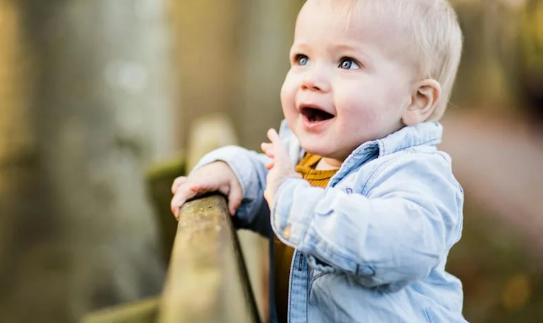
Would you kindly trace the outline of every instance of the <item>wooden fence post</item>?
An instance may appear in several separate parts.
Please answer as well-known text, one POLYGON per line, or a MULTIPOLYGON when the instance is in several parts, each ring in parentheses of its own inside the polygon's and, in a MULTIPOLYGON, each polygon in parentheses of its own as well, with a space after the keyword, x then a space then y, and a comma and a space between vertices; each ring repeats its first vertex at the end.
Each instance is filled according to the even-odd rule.
POLYGON ((224 196, 219 195, 211 195, 187 203, 182 207, 172 254, 168 275, 159 308, 158 323, 204 322, 209 323, 260 322, 258 313, 237 237, 235 229, 232 224, 224 196))

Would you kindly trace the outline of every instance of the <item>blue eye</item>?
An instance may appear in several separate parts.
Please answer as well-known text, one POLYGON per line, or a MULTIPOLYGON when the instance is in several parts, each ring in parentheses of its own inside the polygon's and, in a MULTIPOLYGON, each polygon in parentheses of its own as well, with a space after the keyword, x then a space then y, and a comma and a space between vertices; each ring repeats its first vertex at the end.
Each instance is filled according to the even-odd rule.
POLYGON ((360 66, 354 59, 350 58, 343 58, 340 60, 339 67, 339 68, 344 69, 348 69, 346 70, 353 69, 359 69, 360 67, 360 66))
POLYGON ((296 64, 302 66, 303 66, 307 65, 309 61, 307 56, 299 54, 299 55, 296 56, 296 64))

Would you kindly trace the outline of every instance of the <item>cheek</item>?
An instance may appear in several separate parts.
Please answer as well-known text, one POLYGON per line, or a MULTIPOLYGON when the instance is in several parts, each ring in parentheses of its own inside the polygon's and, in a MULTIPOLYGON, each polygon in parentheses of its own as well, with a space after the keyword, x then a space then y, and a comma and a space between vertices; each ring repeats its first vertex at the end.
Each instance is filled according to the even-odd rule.
POLYGON ((295 98, 296 90, 295 83, 292 77, 291 78, 288 73, 287 75, 281 89, 280 96, 283 111, 286 118, 290 114, 295 110, 295 98))
POLYGON ((280 99, 283 106, 284 109, 286 103, 288 102, 289 98, 287 79, 285 79, 281 88, 280 95, 280 99))
POLYGON ((342 99, 336 101, 336 107, 340 107, 342 111, 339 111, 343 116, 342 120, 349 125, 349 128, 359 128, 359 130, 364 131, 362 128, 367 129, 373 126, 378 119, 379 115, 378 113, 377 103, 372 101, 372 100, 359 91, 348 91, 350 92, 340 96, 342 99))

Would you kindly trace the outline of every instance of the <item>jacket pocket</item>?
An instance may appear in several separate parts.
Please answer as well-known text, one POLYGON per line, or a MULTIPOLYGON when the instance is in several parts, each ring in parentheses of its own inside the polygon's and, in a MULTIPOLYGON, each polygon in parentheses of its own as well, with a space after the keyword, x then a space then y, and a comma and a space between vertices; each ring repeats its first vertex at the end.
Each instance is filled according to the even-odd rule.
POLYGON ((313 288, 315 283, 322 278, 326 276, 331 274, 332 273, 322 271, 315 269, 314 270, 314 271, 310 281, 309 288, 309 296, 308 294, 309 303, 314 305, 315 303, 314 294, 314 290, 313 288))

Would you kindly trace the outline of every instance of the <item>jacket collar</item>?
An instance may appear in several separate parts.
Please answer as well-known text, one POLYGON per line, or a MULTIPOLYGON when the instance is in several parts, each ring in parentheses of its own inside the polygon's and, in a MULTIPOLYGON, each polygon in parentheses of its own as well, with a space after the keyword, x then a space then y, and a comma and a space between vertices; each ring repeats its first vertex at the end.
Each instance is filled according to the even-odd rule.
POLYGON ((441 124, 437 122, 425 122, 414 126, 405 127, 381 139, 363 144, 362 146, 373 146, 377 148, 379 152, 379 157, 394 153, 407 148, 423 145, 438 145, 441 141, 443 129, 441 124))
MULTIPOLYGON (((377 155, 380 157, 408 148, 421 145, 436 145, 441 142, 443 127, 439 122, 425 122, 414 126, 405 127, 383 138, 376 140, 364 143, 354 150, 344 163, 356 162, 361 159, 366 159, 370 155, 377 155)), ((282 121, 280 129, 280 135, 289 148, 289 153, 294 164, 304 155, 297 139, 289 128, 285 120, 282 121)))
MULTIPOLYGON (((343 178, 352 168, 360 165, 373 158, 385 156, 407 148, 423 145, 438 145, 441 141, 443 129, 441 124, 437 122, 425 122, 414 126, 405 127, 381 139, 363 143, 348 156, 336 174, 330 181, 329 186, 333 186, 343 178)), ((304 152, 301 148, 297 139, 289 128, 285 120, 283 120, 280 130, 280 136, 288 148, 293 165, 296 165, 303 156, 304 152)))
POLYGON ((440 143, 443 129, 441 124, 437 122, 425 122, 414 126, 405 127, 381 139, 364 143, 352 152, 345 160, 336 174, 331 180, 329 185, 333 186, 349 173, 353 169, 376 157, 381 157, 412 147, 423 145, 436 145, 440 143))

